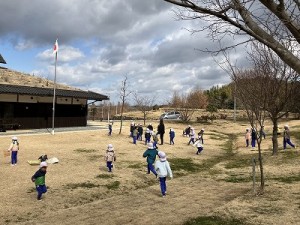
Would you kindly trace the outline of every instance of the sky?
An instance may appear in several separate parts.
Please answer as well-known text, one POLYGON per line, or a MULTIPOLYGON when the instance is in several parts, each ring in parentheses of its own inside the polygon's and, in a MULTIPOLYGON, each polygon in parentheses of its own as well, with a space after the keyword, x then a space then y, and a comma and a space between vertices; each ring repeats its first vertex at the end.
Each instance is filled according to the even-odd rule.
MULTIPOLYGON (((57 82, 86 90, 94 91, 109 96, 112 102, 117 103, 120 99, 120 90, 122 81, 126 75, 129 83, 128 91, 137 92, 139 96, 155 96, 157 104, 163 104, 169 101, 175 91, 185 94, 195 88, 206 90, 213 86, 226 84, 230 82, 230 77, 217 64, 219 57, 212 57, 211 54, 199 50, 215 50, 218 43, 212 41, 209 35, 205 31, 192 34, 189 30, 202 28, 206 22, 197 20, 189 21, 178 20, 174 12, 178 9, 173 5, 162 0, 70 0, 66 1, 58 0, 47 1, 35 0, 11 0, 0 2, 0 53, 7 62, 6 68, 53 80, 55 71, 55 56, 52 51, 56 39, 58 39, 59 48, 57 62, 57 82)), ((245 49, 241 48, 234 50, 232 57, 246 63, 245 49)), ((235 44, 235 40, 228 37, 223 40, 225 45, 235 44)), ((133 101, 131 97, 127 101, 133 101)))

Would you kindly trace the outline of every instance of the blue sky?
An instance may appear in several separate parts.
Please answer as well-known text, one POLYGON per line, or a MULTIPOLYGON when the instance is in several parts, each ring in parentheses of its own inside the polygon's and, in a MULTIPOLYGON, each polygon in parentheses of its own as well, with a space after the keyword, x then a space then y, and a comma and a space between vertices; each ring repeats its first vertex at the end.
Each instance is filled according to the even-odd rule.
MULTIPOLYGON (((130 90, 138 92, 142 96, 157 94, 158 104, 167 102, 174 92, 186 93, 196 87, 207 89, 214 85, 226 84, 230 81, 229 77, 215 62, 210 54, 201 52, 194 49, 214 49, 216 45, 209 37, 207 33, 203 32, 192 35, 187 29, 201 27, 201 21, 176 21, 172 5, 161 0, 142 1, 138 0, 123 1, 119 0, 110 1, 98 0, 71 0, 65 1, 55 0, 51 1, 29 0, 0 1, 0 52, 7 62, 6 67, 14 70, 52 79, 54 75, 54 63, 53 46, 57 37, 60 49, 58 55, 57 80, 58 82, 86 90, 90 90, 110 96, 113 102, 119 101, 119 90, 125 74, 129 78, 130 90)), ((243 49, 234 53, 236 58, 246 57, 243 49)), ((233 44, 234 40, 226 39, 227 44, 233 44)))

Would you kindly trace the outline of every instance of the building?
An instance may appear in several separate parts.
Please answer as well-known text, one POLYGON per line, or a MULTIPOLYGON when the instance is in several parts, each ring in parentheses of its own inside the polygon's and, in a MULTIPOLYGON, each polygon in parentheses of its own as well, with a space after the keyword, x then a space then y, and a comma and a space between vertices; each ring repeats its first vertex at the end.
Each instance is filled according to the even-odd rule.
MULTIPOLYGON (((52 128, 53 98, 53 91, 54 83, 46 79, 0 67, 0 129, 23 129, 52 128)), ((108 96, 89 91, 85 91, 68 86, 59 84, 56 84, 56 91, 55 118, 55 127, 62 127, 83 126, 87 126, 88 101, 98 101, 109 100, 108 96)))

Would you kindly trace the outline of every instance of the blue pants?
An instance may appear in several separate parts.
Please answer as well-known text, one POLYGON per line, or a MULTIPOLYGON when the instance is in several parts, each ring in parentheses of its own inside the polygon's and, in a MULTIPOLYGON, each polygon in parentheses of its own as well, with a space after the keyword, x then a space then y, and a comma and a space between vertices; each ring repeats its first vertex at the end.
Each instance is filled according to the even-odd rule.
POLYGON ((286 144, 288 144, 292 147, 295 148, 295 145, 289 140, 291 139, 284 139, 283 142, 283 146, 285 150, 286 148, 286 144))
POLYGON ((145 144, 149 143, 150 141, 150 137, 148 138, 149 137, 145 138, 145 144))
POLYGON ((17 162, 17 157, 18 151, 12 151, 11 154, 11 164, 16 164, 17 162))
POLYGON ((42 194, 47 192, 47 188, 46 185, 38 185, 40 186, 36 186, 36 189, 38 193, 37 198, 39 201, 41 199, 42 195, 42 194))
POLYGON ((188 144, 189 145, 192 141, 193 145, 195 143, 195 139, 194 138, 190 138, 190 140, 188 144))
POLYGON ((170 138, 170 145, 173 144, 174 146, 174 138, 170 138))
POLYGON ((157 148, 157 142, 155 140, 153 143, 153 146, 156 150, 157 148))
POLYGON ((252 139, 251 142, 252 147, 255 147, 256 143, 256 139, 252 139))
POLYGON ((166 188, 167 190, 166 183, 166 177, 159 177, 161 192, 164 197, 166 194, 166 190, 167 192, 166 188))
POLYGON ((137 136, 133 136, 133 144, 136 144, 137 138, 137 136))
POLYGON ((157 174, 153 165, 153 164, 148 163, 147 167, 148 171, 147 173, 150 174, 150 170, 156 177, 157 175, 157 174))
POLYGON ((113 167, 112 161, 107 161, 107 164, 108 172, 111 172, 113 167))
POLYGON ((108 135, 111 136, 112 133, 112 129, 109 129, 109 131, 108 135))
POLYGON ((203 147, 197 147, 198 150, 197 150, 196 154, 202 153, 201 152, 203 149, 203 147))
POLYGON ((249 147, 249 139, 246 139, 246 147, 249 147))

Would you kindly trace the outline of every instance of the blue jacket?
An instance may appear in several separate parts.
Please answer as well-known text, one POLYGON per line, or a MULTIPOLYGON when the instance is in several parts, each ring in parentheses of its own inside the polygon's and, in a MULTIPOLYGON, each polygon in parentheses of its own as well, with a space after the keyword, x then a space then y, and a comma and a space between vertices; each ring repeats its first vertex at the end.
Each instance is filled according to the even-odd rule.
POLYGON ((170 138, 174 138, 175 136, 175 132, 174 131, 170 131, 169 134, 170 134, 170 138))

